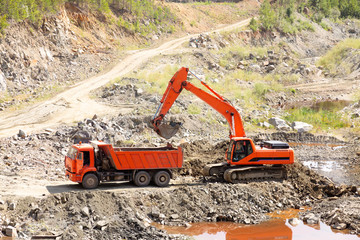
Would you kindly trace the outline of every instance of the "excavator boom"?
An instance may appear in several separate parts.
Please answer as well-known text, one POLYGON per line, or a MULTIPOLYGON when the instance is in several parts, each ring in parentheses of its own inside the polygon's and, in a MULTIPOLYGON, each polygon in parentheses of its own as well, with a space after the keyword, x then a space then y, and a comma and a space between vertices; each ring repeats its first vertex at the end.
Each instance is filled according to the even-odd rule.
POLYGON ((294 161, 294 153, 287 143, 275 141, 268 141, 260 146, 256 146, 251 139, 246 137, 243 126, 240 114, 230 102, 212 89, 205 82, 201 80, 187 68, 182 68, 171 78, 152 121, 155 131, 161 136, 168 139, 175 135, 181 124, 175 123, 166 124, 162 121, 184 88, 201 99, 225 117, 230 127, 230 141, 228 149, 226 153, 226 162, 206 165, 203 171, 204 176, 220 176, 228 182, 234 183, 256 179, 281 179, 286 177, 286 172, 282 165, 287 164, 292 164, 294 161), (187 79, 189 73, 198 79, 204 87, 208 89, 210 93, 196 86, 187 79))
POLYGON ((172 122, 169 124, 164 124, 162 121, 182 91, 184 89, 188 90, 208 104, 225 117, 229 124, 230 128, 230 138, 235 137, 246 137, 240 115, 233 105, 227 100, 208 86, 205 82, 201 80, 187 68, 183 67, 172 77, 162 98, 158 109, 154 116, 152 123, 156 132, 161 136, 168 139, 175 135, 181 124, 172 122), (202 85, 206 87, 211 93, 205 91, 188 81, 188 73, 190 73, 200 81, 202 85))

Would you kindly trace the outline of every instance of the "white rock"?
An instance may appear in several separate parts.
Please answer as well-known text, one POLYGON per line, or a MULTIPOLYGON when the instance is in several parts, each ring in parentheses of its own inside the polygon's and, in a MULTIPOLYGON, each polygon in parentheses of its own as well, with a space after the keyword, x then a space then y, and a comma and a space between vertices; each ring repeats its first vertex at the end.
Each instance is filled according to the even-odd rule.
POLYGON ((309 124, 302 122, 301 122, 296 121, 291 124, 292 129, 300 133, 304 132, 308 132, 312 130, 313 128, 313 126, 309 124))
POLYGON ((273 117, 274 118, 270 118, 268 121, 269 123, 275 127, 277 127, 279 125, 285 125, 287 124, 286 121, 277 117, 273 117))
POLYGON ((289 224, 293 226, 296 226, 300 224, 300 220, 297 218, 292 218, 288 220, 289 224))

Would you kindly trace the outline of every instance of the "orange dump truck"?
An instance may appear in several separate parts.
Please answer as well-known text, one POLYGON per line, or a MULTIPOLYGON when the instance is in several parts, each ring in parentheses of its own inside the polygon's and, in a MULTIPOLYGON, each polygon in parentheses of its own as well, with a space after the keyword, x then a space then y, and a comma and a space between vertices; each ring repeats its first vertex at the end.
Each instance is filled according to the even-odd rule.
POLYGON ((89 143, 81 143, 72 145, 69 150, 65 159, 66 176, 72 181, 81 183, 83 187, 89 189, 96 188, 100 182, 121 181, 133 181, 138 186, 147 186, 152 180, 155 185, 162 187, 167 186, 172 176, 171 169, 181 168, 183 161, 183 153, 181 147, 175 148, 169 144, 165 147, 155 148, 122 148, 114 147, 110 144, 99 141, 92 141, 89 143))

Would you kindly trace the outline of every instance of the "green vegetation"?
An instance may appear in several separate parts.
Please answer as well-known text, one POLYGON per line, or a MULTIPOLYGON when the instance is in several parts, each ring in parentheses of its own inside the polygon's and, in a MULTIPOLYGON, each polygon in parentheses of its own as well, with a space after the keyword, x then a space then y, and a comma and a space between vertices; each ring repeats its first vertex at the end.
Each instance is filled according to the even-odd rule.
POLYGON ((257 31, 259 27, 259 23, 253 18, 252 18, 249 24, 250 29, 255 32, 257 31))
POLYGON ((194 104, 190 104, 189 106, 188 104, 187 111, 189 114, 199 114, 201 113, 201 109, 198 105, 194 104))
POLYGON ((335 110, 330 110, 318 109, 318 110, 306 107, 301 107, 303 108, 299 108, 293 109, 288 111, 289 115, 284 118, 290 122, 296 121, 300 121, 305 122, 311 124, 316 128, 323 130, 328 130, 329 128, 336 129, 343 128, 352 126, 349 120, 341 116, 339 112, 335 110))
POLYGON ((350 71, 350 67, 349 67, 347 62, 341 60, 345 57, 354 49, 360 49, 360 39, 345 39, 345 40, 339 43, 335 46, 322 57, 316 64, 323 67, 327 70, 332 74, 336 74, 339 70, 341 71, 345 71, 345 73, 349 73, 350 71))
MULTIPOLYGON (((356 18, 360 19, 360 0, 310 0, 303 1, 291 0, 276 1, 272 6, 269 2, 270 1, 266 0, 261 4, 260 11, 260 15, 259 20, 261 29, 265 31, 270 31, 276 28, 281 31, 292 34, 304 30, 314 30, 310 23, 297 20, 294 12, 298 12, 318 23, 326 30, 331 30, 329 26, 328 26, 322 21, 324 17, 333 19, 344 18, 356 18)), ((254 21, 251 26, 252 30, 254 27, 254 21)))
POLYGON ((156 31, 159 25, 167 32, 171 33, 175 31, 174 24, 176 20, 173 14, 171 14, 170 9, 166 7, 156 5, 153 0, 35 0, 0 0, 0 31, 2 32, 7 26, 7 20, 12 19, 16 21, 20 21, 27 20, 35 24, 39 24, 43 17, 57 12, 62 5, 66 2, 71 2, 88 11, 97 11, 103 13, 111 24, 113 23, 130 31, 138 33, 144 36, 156 31), (131 18, 123 18, 124 14, 116 17, 119 10, 124 12, 131 16, 131 18), (149 21, 140 21, 144 19, 149 21))

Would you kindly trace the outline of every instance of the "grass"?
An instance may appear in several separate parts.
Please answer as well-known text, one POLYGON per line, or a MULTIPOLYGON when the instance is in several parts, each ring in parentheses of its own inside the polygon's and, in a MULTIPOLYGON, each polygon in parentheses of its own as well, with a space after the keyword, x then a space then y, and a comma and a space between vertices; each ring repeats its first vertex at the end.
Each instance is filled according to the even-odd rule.
POLYGON ((190 104, 189 106, 188 104, 187 111, 189 114, 199 114, 201 113, 201 109, 198 105, 194 104, 190 104))
POLYGON ((339 43, 330 50, 322 57, 320 59, 317 63, 318 66, 321 66, 328 70, 331 74, 335 74, 339 72, 340 71, 350 71, 349 63, 345 62, 341 60, 346 57, 352 49, 360 49, 360 39, 354 39, 348 38, 350 39, 346 39, 339 43))
POLYGON ((212 50, 212 53, 217 54, 223 55, 222 59, 227 60, 234 59, 234 58, 242 60, 249 56, 250 52, 251 53, 256 56, 262 56, 267 55, 267 50, 268 52, 269 48, 263 47, 251 47, 239 45, 232 45, 221 49, 222 50, 212 50))
POLYGON ((167 65, 159 71, 150 71, 146 70, 140 71, 140 72, 129 76, 140 79, 143 79, 150 85, 145 88, 150 93, 154 93, 163 94, 167 86, 169 81, 174 74, 178 71, 180 67, 177 65, 169 65, 171 64, 167 65))
POLYGON ((325 110, 321 109, 317 110, 306 107, 294 109, 288 111, 288 115, 284 119, 290 122, 297 121, 305 122, 313 125, 315 129, 327 130, 330 129, 336 129, 350 127, 351 125, 350 121, 342 116, 338 111, 334 110, 325 110))

